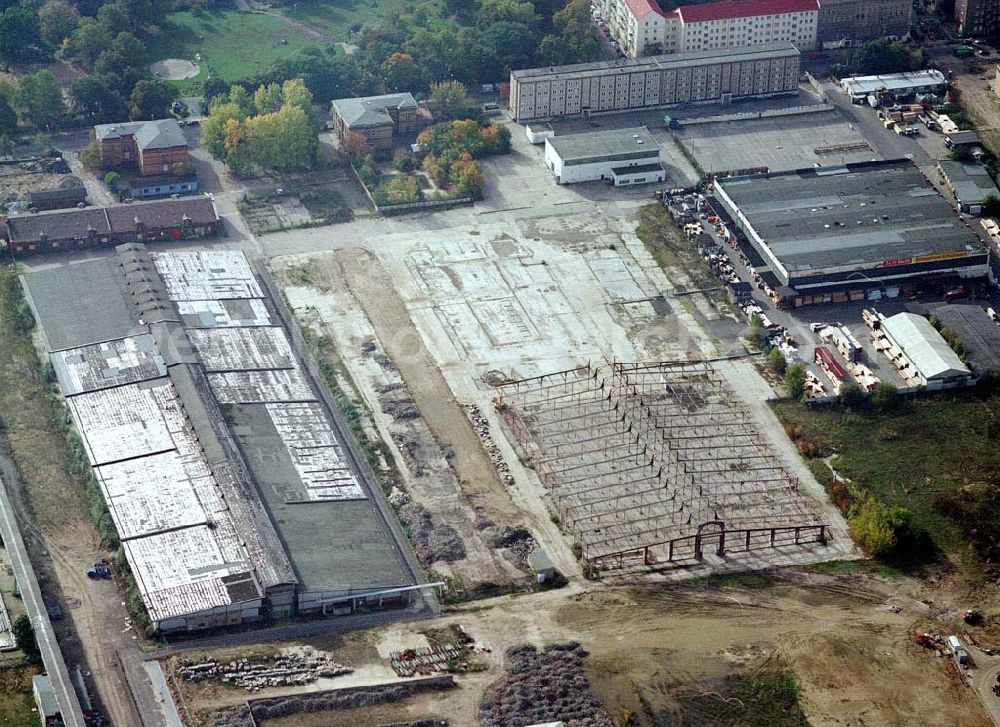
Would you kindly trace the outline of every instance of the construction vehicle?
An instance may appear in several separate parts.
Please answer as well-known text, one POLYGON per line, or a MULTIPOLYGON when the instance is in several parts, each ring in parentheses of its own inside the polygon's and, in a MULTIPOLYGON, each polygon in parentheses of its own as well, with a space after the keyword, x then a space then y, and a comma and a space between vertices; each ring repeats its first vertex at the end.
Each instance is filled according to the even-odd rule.
POLYGON ((969 609, 964 612, 963 617, 964 622, 969 625, 980 625, 983 621, 983 614, 979 611, 975 609, 969 609))
POLYGON ((106 561, 100 561, 93 564, 87 568, 87 576, 92 579, 102 579, 109 578, 112 576, 111 565, 106 561))
POLYGON ((930 649, 936 649, 938 644, 938 639, 930 634, 925 632, 920 633, 918 632, 915 636, 915 643, 922 647, 930 649))

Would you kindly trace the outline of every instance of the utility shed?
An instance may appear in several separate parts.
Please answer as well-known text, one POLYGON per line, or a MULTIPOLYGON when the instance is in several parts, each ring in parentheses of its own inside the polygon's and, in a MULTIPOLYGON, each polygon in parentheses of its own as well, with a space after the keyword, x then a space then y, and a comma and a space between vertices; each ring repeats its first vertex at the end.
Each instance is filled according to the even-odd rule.
POLYGON ((972 304, 948 304, 932 310, 942 326, 953 330, 964 346, 967 362, 977 375, 981 376, 990 372, 1000 372, 1000 326, 990 318, 982 307, 972 304))
POLYGON ((968 382, 972 377, 972 373, 928 320, 916 314, 903 312, 882 321, 881 328, 891 343, 897 347, 912 367, 920 383, 930 388, 940 388, 947 385, 968 382))
POLYGON ((64 724, 50 677, 45 674, 32 676, 32 684, 33 694, 41 723, 45 727, 53 727, 64 724))
POLYGON ((545 162, 553 173, 558 184, 566 184, 607 179, 618 183, 635 183, 636 176, 629 174, 630 168, 641 167, 649 170, 639 175, 645 180, 646 176, 659 178, 655 181, 662 181, 663 174, 658 143, 646 127, 637 127, 552 137, 545 140, 545 162))
POLYGON ((955 198, 958 208, 964 213, 976 215, 981 214, 983 201, 990 196, 1000 197, 1000 191, 985 167, 977 163, 967 163, 944 160, 937 163, 938 168, 942 181, 955 198))

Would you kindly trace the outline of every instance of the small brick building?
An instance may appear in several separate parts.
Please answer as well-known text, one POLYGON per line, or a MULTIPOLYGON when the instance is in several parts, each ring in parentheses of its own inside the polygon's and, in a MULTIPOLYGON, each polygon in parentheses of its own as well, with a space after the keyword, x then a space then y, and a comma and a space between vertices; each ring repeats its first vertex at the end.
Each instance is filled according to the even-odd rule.
POLYGON ((427 109, 418 105, 411 93, 399 93, 371 97, 338 99, 331 102, 332 127, 342 143, 350 132, 358 132, 366 138, 368 147, 373 150, 391 150, 399 139, 414 136, 431 123, 432 117, 427 109))
POLYGON ((74 249, 111 246, 134 242, 149 242, 209 237, 219 233, 221 223, 212 198, 202 196, 114 205, 106 207, 64 210, 9 217, 6 223, 6 238, 9 252, 16 254, 43 253, 74 249))
POLYGON ((100 148, 102 167, 107 168, 135 166, 141 176, 159 176, 189 173, 188 144, 177 121, 171 118, 152 121, 144 121, 97 125, 93 129, 100 148))

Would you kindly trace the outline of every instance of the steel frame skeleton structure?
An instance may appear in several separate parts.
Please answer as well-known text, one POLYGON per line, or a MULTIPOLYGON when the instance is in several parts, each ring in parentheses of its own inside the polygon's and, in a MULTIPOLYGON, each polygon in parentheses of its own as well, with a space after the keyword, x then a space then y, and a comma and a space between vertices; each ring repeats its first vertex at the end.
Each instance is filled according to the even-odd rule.
POLYGON ((828 528, 821 520, 819 504, 805 494, 759 433, 757 424, 723 377, 707 360, 672 363, 614 363, 606 366, 584 367, 505 384, 495 402, 544 484, 564 524, 578 539, 585 559, 606 570, 701 560, 707 547, 722 557, 728 550, 749 550, 827 541, 828 528))

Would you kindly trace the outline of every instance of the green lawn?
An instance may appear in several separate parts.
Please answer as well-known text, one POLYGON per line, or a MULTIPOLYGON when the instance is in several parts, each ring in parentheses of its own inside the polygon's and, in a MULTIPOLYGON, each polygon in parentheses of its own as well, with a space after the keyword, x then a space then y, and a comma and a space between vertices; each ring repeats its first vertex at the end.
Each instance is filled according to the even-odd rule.
POLYGON ((995 505, 1000 494, 1000 396, 965 392, 929 395, 905 403, 896 410, 882 413, 839 409, 812 410, 799 403, 784 401, 774 403, 775 411, 812 466, 817 475, 826 467, 819 459, 828 454, 836 455, 832 463, 838 474, 885 502, 911 509, 916 522, 925 528, 939 549, 951 553, 966 553, 968 541, 981 546, 983 537, 995 543, 995 505), (970 503, 973 492, 981 510, 958 511, 948 503, 970 503))
POLYGON ((442 0, 415 0, 411 3, 400 0, 336 0, 332 2, 325 0, 300 0, 292 4, 284 4, 280 10, 287 16, 308 24, 337 41, 351 42, 351 34, 360 29, 362 25, 370 24, 386 17, 392 11, 397 9, 411 11, 423 6, 433 18, 441 14, 442 0))
POLYGON ((196 93, 210 72, 228 81, 237 81, 265 68, 275 59, 286 57, 307 47, 318 44, 317 40, 305 35, 280 18, 257 13, 246 13, 234 10, 203 12, 199 18, 187 11, 169 14, 161 27, 161 32, 148 43, 150 59, 180 58, 194 61, 196 52, 201 54, 200 73, 195 78, 173 82, 181 94, 196 93))

